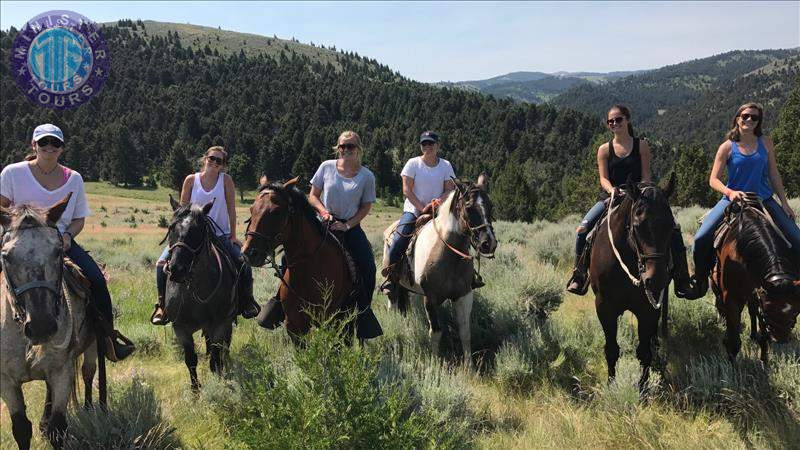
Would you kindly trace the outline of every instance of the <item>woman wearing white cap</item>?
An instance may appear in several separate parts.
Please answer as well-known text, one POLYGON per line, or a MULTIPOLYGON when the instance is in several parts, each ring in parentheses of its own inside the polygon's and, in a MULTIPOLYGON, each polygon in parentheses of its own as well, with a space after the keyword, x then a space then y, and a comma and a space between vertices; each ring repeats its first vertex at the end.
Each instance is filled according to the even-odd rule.
POLYGON ((24 161, 6 166, 0 174, 0 206, 7 207, 25 204, 40 208, 49 208, 71 193, 72 195, 64 212, 56 225, 62 235, 65 254, 80 267, 83 273, 91 283, 91 300, 101 316, 97 318, 98 331, 105 335, 106 348, 105 353, 109 360, 115 361, 124 359, 136 349, 132 343, 113 328, 113 316, 110 294, 102 271, 91 257, 75 240, 84 227, 85 218, 90 214, 82 178, 79 173, 58 163, 58 159, 65 150, 65 142, 63 132, 53 124, 42 124, 35 129, 31 143, 32 153, 27 156, 24 161))
MULTIPOLYGON (((339 137, 334 150, 339 158, 323 162, 311 179, 311 191, 308 197, 311 204, 317 211, 322 220, 331 222, 330 229, 343 232, 343 243, 350 253, 361 275, 361 291, 357 300, 358 309, 357 336, 361 339, 373 338, 383 334, 381 327, 370 308, 375 282, 376 268, 371 245, 360 225, 361 221, 368 215, 376 198, 375 187, 375 177, 369 169, 361 165, 363 150, 359 135, 352 131, 344 131, 339 137)), ((260 325, 270 329, 278 326, 283 315, 279 300, 272 298, 266 305, 258 319, 260 325)))

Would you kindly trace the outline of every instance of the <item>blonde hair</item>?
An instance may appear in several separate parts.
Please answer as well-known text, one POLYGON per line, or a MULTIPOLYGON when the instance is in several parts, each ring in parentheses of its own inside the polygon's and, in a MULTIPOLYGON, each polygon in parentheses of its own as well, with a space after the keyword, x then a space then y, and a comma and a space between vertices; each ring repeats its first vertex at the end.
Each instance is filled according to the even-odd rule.
POLYGON ((355 131, 350 130, 346 130, 340 134, 337 140, 337 144, 332 147, 335 155, 339 156, 339 147, 343 142, 348 141, 356 146, 357 150, 357 159, 360 166, 362 158, 364 152, 360 137, 355 131))
POLYGON ((748 102, 739 107, 733 119, 732 127, 726 135, 726 139, 738 142, 741 138, 741 134, 737 120, 744 110, 752 108, 758 110, 760 118, 754 130, 754 134, 758 137, 763 135, 762 126, 764 119, 763 108, 760 104, 753 102, 748 102))
POLYGON ((207 156, 214 152, 219 152, 223 154, 223 167, 228 165, 228 154, 222 146, 211 146, 198 160, 198 165, 201 170, 204 166, 204 161, 207 156))

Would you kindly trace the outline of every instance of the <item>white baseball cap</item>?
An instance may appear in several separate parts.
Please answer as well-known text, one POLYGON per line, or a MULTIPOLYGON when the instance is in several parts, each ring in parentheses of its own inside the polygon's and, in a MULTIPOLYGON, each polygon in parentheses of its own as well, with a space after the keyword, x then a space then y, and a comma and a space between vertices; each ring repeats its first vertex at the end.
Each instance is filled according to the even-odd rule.
POLYGON ((64 136, 62 130, 58 127, 52 124, 43 124, 36 127, 33 133, 33 140, 38 142, 38 140, 46 136, 51 136, 55 137, 64 142, 64 136))

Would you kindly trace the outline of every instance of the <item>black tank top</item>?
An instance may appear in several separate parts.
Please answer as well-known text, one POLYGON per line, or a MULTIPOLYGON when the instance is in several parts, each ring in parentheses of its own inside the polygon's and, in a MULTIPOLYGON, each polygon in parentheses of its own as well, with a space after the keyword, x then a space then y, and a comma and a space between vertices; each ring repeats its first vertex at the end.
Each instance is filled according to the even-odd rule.
MULTIPOLYGON (((608 169, 609 180, 614 187, 620 186, 626 183, 629 176, 632 182, 640 182, 642 178, 641 173, 641 158, 639 148, 640 139, 634 137, 633 142, 633 147, 629 155, 623 158, 618 157, 614 151, 613 139, 608 143, 609 149, 609 155, 607 163, 608 169)), ((601 188, 601 199, 609 198, 609 194, 605 190, 601 188)))

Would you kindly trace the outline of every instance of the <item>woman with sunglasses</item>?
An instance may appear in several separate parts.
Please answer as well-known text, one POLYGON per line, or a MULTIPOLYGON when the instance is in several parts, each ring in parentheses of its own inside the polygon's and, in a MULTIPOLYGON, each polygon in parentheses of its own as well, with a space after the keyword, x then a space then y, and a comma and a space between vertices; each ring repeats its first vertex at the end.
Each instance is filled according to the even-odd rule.
MULTIPOLYGON (((243 261, 240 249, 242 244, 236 237, 235 185, 231 177, 223 171, 227 163, 227 153, 222 146, 213 146, 208 149, 200 160, 202 171, 186 176, 182 187, 180 201, 181 205, 192 203, 203 205, 213 201, 213 205, 207 216, 215 223, 216 235, 229 253, 242 266, 238 288, 239 313, 245 318, 255 317, 259 312, 259 305, 255 302, 252 292, 253 287, 252 268, 243 261)), ((164 301, 167 280, 164 268, 169 257, 169 247, 165 248, 156 264, 156 273, 158 300, 150 321, 155 325, 165 325, 171 321, 164 312, 164 301)))
POLYGON ((726 134, 726 141, 720 145, 715 157, 710 176, 709 185, 723 196, 707 214, 694 239, 694 255, 695 273, 692 279, 691 299, 702 297, 708 289, 708 279, 714 257, 713 243, 715 231, 723 219, 725 209, 731 202, 741 198, 745 192, 755 192, 774 221, 791 244, 793 249, 800 249, 800 230, 795 222, 796 216, 788 202, 780 173, 778 172, 772 140, 762 133, 763 108, 755 103, 746 103, 739 108, 734 116, 731 130, 726 134), (727 170, 727 185, 723 180, 723 167, 727 170), (774 193, 778 195, 780 206, 773 197, 774 193))
POLYGON ((75 240, 83 229, 86 217, 90 214, 82 178, 79 173, 59 164, 59 159, 66 149, 63 131, 53 124, 42 124, 34 130, 31 145, 32 153, 27 156, 24 161, 6 166, 0 174, 0 206, 5 207, 25 204, 40 208, 49 208, 71 193, 71 197, 64 212, 56 225, 62 236, 64 253, 76 264, 91 283, 90 298, 100 317, 95 317, 97 331, 105 337, 105 356, 112 361, 119 361, 130 355, 135 349, 134 345, 118 331, 114 329, 111 297, 102 271, 91 257, 75 240))
POLYGON ((401 172, 405 201, 402 215, 393 234, 392 243, 389 249, 388 266, 382 270, 382 275, 386 277, 386 281, 381 287, 390 297, 395 295, 395 288, 400 275, 397 266, 408 246, 418 217, 425 211, 432 210, 441 204, 447 196, 455 187, 455 175, 451 163, 437 155, 439 150, 438 135, 431 131, 426 131, 421 134, 419 142, 421 155, 408 160, 401 172))
MULTIPOLYGON (((343 131, 333 148, 338 158, 326 161, 321 164, 311 180, 311 191, 308 197, 310 203, 317 211, 323 222, 330 222, 330 230, 343 232, 343 243, 350 253, 361 276, 360 291, 357 300, 359 312, 356 325, 357 337, 362 340, 381 336, 383 332, 370 306, 375 285, 376 267, 371 245, 360 224, 369 213, 376 198, 374 174, 368 169, 360 164, 363 150, 359 135, 353 131, 343 131)), ((257 320, 260 326, 270 329, 278 327, 285 316, 277 294, 266 303, 257 320)))
MULTIPOLYGON (((608 128, 613 134, 613 138, 598 148, 597 159, 601 190, 601 195, 597 202, 588 212, 577 229, 575 265, 572 276, 568 283, 567 290, 578 295, 583 295, 587 292, 589 283, 588 272, 589 259, 586 244, 587 236, 600 218, 605 210, 612 191, 628 182, 651 182, 650 160, 651 154, 649 143, 634 136, 629 107, 616 104, 608 110, 606 123, 608 128)), ((674 263, 673 274, 676 295, 683 298, 689 289, 689 277, 685 249, 679 227, 676 223, 671 242, 674 263)))

